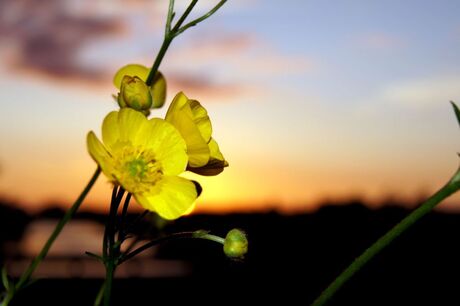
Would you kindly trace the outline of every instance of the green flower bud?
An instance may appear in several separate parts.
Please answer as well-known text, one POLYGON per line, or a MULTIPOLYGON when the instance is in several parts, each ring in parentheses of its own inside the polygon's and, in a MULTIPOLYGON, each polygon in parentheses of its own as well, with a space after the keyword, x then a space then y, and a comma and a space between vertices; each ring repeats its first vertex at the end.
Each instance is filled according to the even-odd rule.
POLYGON ((152 105, 152 98, 150 90, 146 83, 136 76, 132 77, 131 76, 125 75, 122 80, 120 91, 117 98, 118 103, 121 108, 127 107, 143 112, 148 112, 152 105))
POLYGON ((236 259, 242 259, 248 250, 248 241, 246 235, 242 230, 236 229, 232 229, 227 233, 224 243, 224 252, 229 258, 236 259))

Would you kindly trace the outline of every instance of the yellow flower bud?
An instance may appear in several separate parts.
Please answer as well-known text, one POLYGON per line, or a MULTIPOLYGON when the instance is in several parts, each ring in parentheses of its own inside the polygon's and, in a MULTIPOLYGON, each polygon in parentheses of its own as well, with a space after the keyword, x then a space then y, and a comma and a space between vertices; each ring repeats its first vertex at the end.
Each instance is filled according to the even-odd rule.
POLYGON ((152 105, 152 98, 149 87, 146 84, 146 83, 136 76, 132 77, 132 76, 125 75, 122 80, 121 85, 120 92, 117 99, 118 103, 121 108, 127 107, 143 112, 149 111, 152 105))
POLYGON ((231 229, 226 236, 224 244, 224 253, 229 257, 233 259, 242 259, 248 250, 248 241, 246 235, 242 230, 236 229, 231 229))
POLYGON ((164 104, 166 100, 166 92, 167 88, 166 84, 166 80, 162 73, 161 72, 157 72, 155 77, 153 83, 150 88, 152 97, 153 105, 152 103, 152 108, 161 108, 164 104))

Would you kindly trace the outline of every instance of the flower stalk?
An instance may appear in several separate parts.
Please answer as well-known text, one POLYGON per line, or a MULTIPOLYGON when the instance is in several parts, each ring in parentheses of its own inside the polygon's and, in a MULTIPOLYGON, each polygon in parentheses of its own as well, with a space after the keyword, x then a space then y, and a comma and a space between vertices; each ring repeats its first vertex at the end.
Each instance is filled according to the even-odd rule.
POLYGON ((33 273, 37 267, 46 256, 49 250, 56 239, 64 227, 67 223, 75 214, 79 208, 101 173, 101 169, 98 167, 94 173, 90 180, 77 199, 74 203, 61 219, 50 236, 40 252, 32 261, 25 272, 21 276, 18 282, 8 290, 7 294, 5 298, 2 302, 1 306, 7 306, 13 298, 16 293, 28 285, 31 281, 31 277, 33 273))
MULTIPOLYGON (((113 189, 110 210, 105 230, 103 244, 103 255, 102 259, 105 265, 106 271, 106 277, 103 286, 104 297, 103 295, 104 306, 109 306, 110 304, 112 285, 115 271, 120 253, 120 249, 121 241, 115 242, 116 225, 117 217, 117 212, 121 202, 125 193, 123 187, 115 185, 113 189)), ((129 201, 131 197, 127 195, 123 210, 128 210, 129 201)), ((120 233, 121 229, 119 229, 120 233)))
POLYGON ((456 192, 460 189, 460 167, 447 184, 434 194, 425 202, 407 216, 367 249, 348 266, 319 296, 310 306, 321 306, 326 304, 338 290, 368 262, 379 253, 395 239, 408 229, 417 221, 428 213, 445 199, 456 192))
POLYGON ((163 243, 175 240, 184 239, 203 239, 213 241, 224 245, 225 239, 221 237, 215 235, 209 234, 207 231, 199 230, 198 231, 182 232, 176 233, 150 241, 136 249, 128 253, 128 252, 121 256, 119 263, 120 264, 132 258, 150 248, 163 243))
POLYGON ((182 25, 198 1, 199 0, 192 0, 187 8, 174 26, 175 27, 171 27, 171 25, 175 15, 174 10, 174 0, 170 0, 169 5, 167 20, 166 19, 165 33, 163 41, 157 56, 153 64, 146 81, 146 84, 150 86, 153 82, 159 67, 173 39, 191 27, 192 27, 203 21, 213 15, 218 9, 224 5, 227 0, 222 0, 208 12, 200 17, 190 22, 183 26, 182 25))

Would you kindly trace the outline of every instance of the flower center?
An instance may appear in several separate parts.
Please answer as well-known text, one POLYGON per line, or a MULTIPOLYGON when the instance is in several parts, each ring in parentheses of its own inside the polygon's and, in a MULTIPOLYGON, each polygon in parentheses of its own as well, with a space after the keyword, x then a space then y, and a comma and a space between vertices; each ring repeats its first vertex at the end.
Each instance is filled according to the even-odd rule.
POLYGON ((113 153, 114 163, 114 176, 126 190, 132 193, 142 193, 147 192, 160 180, 163 175, 161 165, 155 158, 155 154, 151 151, 144 148, 134 147, 130 145, 127 145, 120 148, 120 149, 113 153))

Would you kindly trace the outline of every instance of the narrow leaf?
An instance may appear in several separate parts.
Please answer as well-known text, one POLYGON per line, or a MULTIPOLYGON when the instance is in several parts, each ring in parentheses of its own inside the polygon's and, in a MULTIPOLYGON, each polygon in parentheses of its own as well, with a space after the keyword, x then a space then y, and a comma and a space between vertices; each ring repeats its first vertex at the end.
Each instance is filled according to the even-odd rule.
POLYGON ((457 119, 457 121, 459 124, 460 126, 460 110, 456 104, 452 101, 450 101, 454 109, 455 114, 457 119))
POLYGON ((5 265, 3 268, 2 266, 1 276, 3 285, 7 292, 8 290, 9 292, 9 281, 6 268, 5 265))

